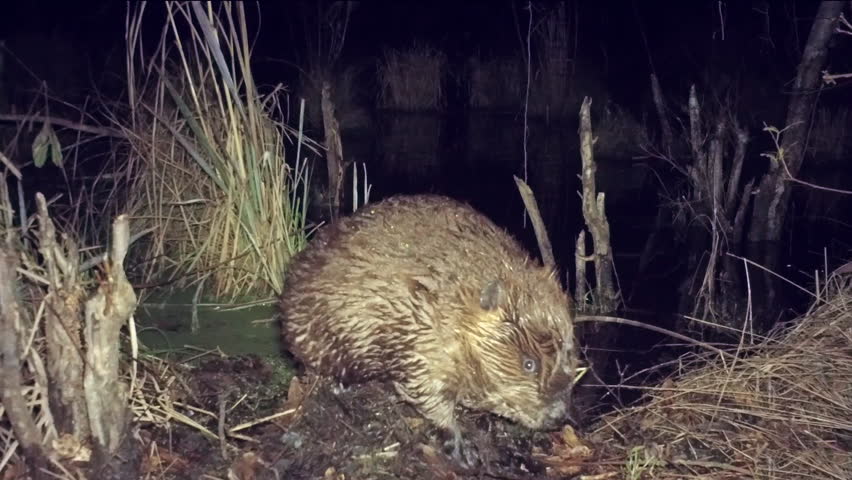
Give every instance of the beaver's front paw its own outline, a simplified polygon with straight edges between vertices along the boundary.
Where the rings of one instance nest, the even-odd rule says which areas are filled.
[[[473,469],[481,464],[481,459],[478,450],[475,445],[471,442],[462,438],[461,431],[457,428],[446,431],[448,438],[444,441],[443,446],[444,453],[448,455],[457,465],[464,469]]]

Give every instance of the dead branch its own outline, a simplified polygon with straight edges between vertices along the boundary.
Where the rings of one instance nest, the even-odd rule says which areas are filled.
[[[331,209],[332,219],[336,219],[339,213],[344,166],[342,165],[343,159],[342,144],[338,122],[335,115],[335,108],[331,99],[330,84],[324,80],[322,90],[321,105],[325,137],[326,155],[326,161],[328,180],[329,205]]]
[[[77,277],[76,266],[76,248],[72,246],[67,257],[57,242],[55,226],[48,213],[46,199],[41,193],[36,193],[36,199],[39,222],[39,248],[50,281],[45,299],[46,306],[45,331],[47,350],[47,368],[51,384],[49,391],[50,404],[59,433],[70,433],[79,438],[89,437],[89,423],[83,393],[83,373],[81,309],[84,292]]]
[[[700,106],[697,97],[695,85],[693,84],[690,88],[688,104],[690,127],[690,143],[694,164],[702,165],[705,162],[704,157],[704,153],[701,148],[703,142],[702,137],[700,117],[701,113]],[[697,185],[701,184],[700,180],[696,175],[693,170],[690,170],[690,175],[694,183]]]
[[[21,372],[22,366],[20,338],[27,338],[21,315],[20,306],[15,292],[17,283],[16,270],[16,255],[10,247],[0,245],[0,329],[3,333],[0,337],[0,399],[12,429],[24,455],[32,470],[34,475],[48,463],[42,444],[42,438],[23,393],[24,382]]]
[[[0,151],[0,163],[7,167],[8,170],[15,176],[17,180],[22,180],[22,175],[16,166]]]
[[[534,194],[528,184],[518,177],[514,175],[514,179],[527,211],[531,219],[539,248],[545,266],[555,268],[556,264],[550,240],[539,210]]]
[[[736,142],[735,151],[727,186],[727,197],[725,203],[725,211],[729,216],[732,211],[737,200],[737,196],[745,154],[745,148],[749,139],[748,132],[735,123],[733,127],[736,137]],[[749,191],[745,191],[740,196],[746,196]],[[735,235],[735,239],[742,238]]]
[[[586,264],[590,259],[586,253],[586,231],[582,229],[578,235],[575,250],[575,290],[574,294],[577,303],[581,305],[586,302],[586,296],[588,288],[588,282],[586,278]]]
[[[117,138],[126,138],[126,134],[117,129],[106,127],[88,125],[73,121],[55,117],[40,115],[8,114],[0,114],[0,122],[28,123],[32,122],[39,123],[47,123],[57,126],[66,128],[80,132],[101,136]]]
[[[670,336],[683,341],[703,348],[716,353],[721,357],[734,359],[732,354],[707,343],[665,328],[634,320],[619,317],[600,315],[577,315],[574,320],[575,323],[593,322],[604,323],[610,323],[631,326],[645,329]]]
[[[743,237],[745,217],[750,200],[752,196],[752,191],[754,184],[754,179],[751,179],[743,189],[739,201],[739,205],[736,211],[732,233],[732,238],[737,239],[742,239]]]
[[[724,206],[723,192],[723,188],[725,184],[723,176],[723,138],[726,127],[725,121],[720,120],[717,126],[715,135],[711,142],[710,155],[708,158],[709,163],[707,173],[711,174],[711,183],[708,187],[713,212],[718,212],[718,218],[724,227],[727,223],[724,215],[723,204]],[[727,227],[724,231],[727,232]]]
[[[136,295],[123,270],[123,264],[129,245],[129,226],[127,214],[117,217],[113,223],[110,261],[106,270],[107,275],[96,292],[85,304],[85,331],[87,368],[84,380],[86,398],[93,437],[104,453],[109,454],[118,448],[128,420],[127,387],[119,378],[120,343],[119,339],[120,329],[129,319],[136,307]]]
[[[590,114],[591,99],[587,96],[582,103],[580,114],[580,150],[582,162],[582,208],[585,222],[592,236],[596,281],[596,307],[604,311],[612,311],[616,308],[619,296],[616,292],[614,284],[614,274],[610,237],[609,225],[606,218],[604,205],[605,197],[603,192],[596,192],[596,182],[595,178],[596,166],[593,155],[593,142]]]

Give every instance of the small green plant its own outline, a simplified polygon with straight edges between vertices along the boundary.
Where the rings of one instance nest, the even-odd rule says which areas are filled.
[[[664,462],[657,457],[655,453],[645,446],[637,446],[630,449],[625,467],[625,470],[628,480],[640,480],[645,473],[653,477],[654,468],[664,465]]]

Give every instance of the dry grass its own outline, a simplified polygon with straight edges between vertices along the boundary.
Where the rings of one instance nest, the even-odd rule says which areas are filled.
[[[443,110],[447,96],[443,86],[448,62],[446,54],[430,46],[420,44],[416,44],[407,50],[387,49],[378,65],[379,94],[378,99],[379,108],[406,111]]]
[[[755,346],[739,346],[735,359],[727,358],[690,357],[682,359],[679,373],[648,392],[643,404],[605,417],[593,435],[609,458],[623,461],[627,478],[778,479],[852,479],[852,311],[852,279],[838,275],[830,280],[825,303],[819,303],[799,321]]]
[[[45,331],[49,322],[50,309],[56,306],[48,296],[62,295],[62,302],[80,306],[80,315],[83,307],[75,302],[84,300],[96,285],[98,267],[103,256],[96,247],[85,247],[78,233],[53,223],[60,234],[50,254],[62,266],[62,290],[57,292],[51,285],[53,278],[44,255],[40,248],[44,245],[38,237],[37,215],[17,212],[8,188],[9,182],[5,177],[0,184],[0,239],[13,251],[18,260],[15,288],[18,305],[4,305],[2,314],[8,314],[7,308],[17,308],[18,322],[17,331],[3,331],[2,335],[13,335],[19,339],[22,382],[22,393],[45,447],[54,478],[63,479],[79,479],[65,467],[68,462],[87,459],[92,453],[92,447],[67,432],[61,432],[58,423],[68,420],[54,417],[48,395],[50,389],[69,391],[68,385],[61,385],[63,379],[49,378],[52,373]],[[0,401],[0,472],[3,478],[25,478],[26,469],[21,457],[20,445],[13,432],[4,405]],[[85,215],[89,215],[84,205],[64,205]],[[19,213],[26,217],[22,221],[28,229],[15,224],[15,217]],[[80,324],[68,318],[62,318],[68,326]],[[82,226],[72,220],[65,223]],[[85,202],[85,197],[80,197],[79,202]]]
[[[129,18],[127,58],[131,113],[131,124],[125,126],[132,145],[130,166],[135,173],[131,211],[136,231],[152,227],[155,233],[142,257],[156,260],[147,266],[146,280],[162,272],[196,274],[189,278],[207,280],[215,294],[267,294],[282,289],[282,275],[292,255],[301,249],[306,240],[305,219],[308,174],[303,157],[314,146],[297,131],[274,119],[284,117],[281,104],[282,86],[265,95],[256,89],[250,66],[251,54],[242,3],[225,3],[214,6],[205,4],[168,3],[162,43],[150,58],[143,54],[139,34],[144,5],[135,5]]]
[[[194,403],[186,390],[191,382],[183,366],[174,364],[153,356],[141,355],[138,360],[141,367],[140,374],[134,381],[133,395],[131,399],[131,408],[135,422],[141,425],[156,427],[172,431],[179,423],[194,429],[210,440],[217,441],[219,436],[204,424],[210,424],[209,419],[217,420],[217,414],[206,410]]]

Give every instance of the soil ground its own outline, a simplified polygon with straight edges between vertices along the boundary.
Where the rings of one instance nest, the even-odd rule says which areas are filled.
[[[162,461],[145,463],[145,473],[171,479],[226,478],[229,470],[240,479],[309,479],[320,478],[353,479],[501,478],[514,479],[551,478],[548,474],[571,467],[566,448],[565,432],[532,432],[491,415],[461,410],[459,416],[466,441],[473,444],[481,462],[475,469],[464,469],[443,452],[441,435],[409,406],[398,398],[387,384],[373,382],[344,389],[332,382],[314,377],[295,377],[288,389],[267,361],[255,354],[203,360],[184,379],[184,387],[196,408],[218,413],[224,403],[226,413],[224,421],[228,429],[279,413],[277,418],[238,432],[242,439],[229,438],[225,457],[219,442],[186,425],[172,423],[167,427],[142,427],[141,436],[148,445],[157,444]],[[205,427],[217,432],[217,418],[207,418]]]
[[[458,414],[466,444],[472,444],[481,462],[472,470],[454,463],[442,448],[443,436],[394,393],[390,385],[376,382],[343,388],[327,379],[294,376],[293,366],[281,351],[276,324],[267,321],[273,314],[271,305],[230,312],[204,306],[198,310],[200,333],[190,334],[191,295],[180,292],[171,297],[152,301],[139,310],[140,340],[158,356],[170,362],[171,373],[178,379],[170,393],[176,403],[193,406],[174,409],[187,414],[203,429],[178,421],[141,425],[140,435],[146,451],[158,451],[141,464],[145,475],[171,479],[227,478],[230,470],[237,479],[311,479],[315,478],[360,479],[492,478],[525,479],[540,478],[565,469],[576,470],[571,459],[587,451],[568,430],[561,432],[533,432],[492,415],[459,409]],[[230,430],[224,450],[218,432]]]

